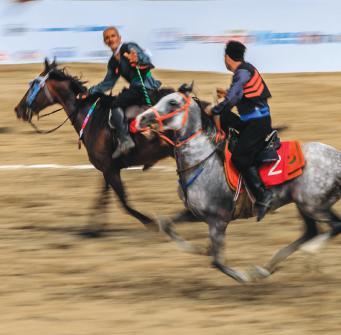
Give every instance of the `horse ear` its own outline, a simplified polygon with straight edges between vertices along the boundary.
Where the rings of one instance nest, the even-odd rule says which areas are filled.
[[[56,65],[58,65],[56,60],[56,56],[54,56],[53,61],[51,64],[52,65],[50,66],[54,68],[58,66]]]
[[[194,80],[192,80],[192,82],[190,86],[190,92],[193,92],[194,82]]]
[[[194,84],[194,81],[192,81],[191,85],[189,85],[185,83],[181,85],[178,89],[179,92],[184,94],[188,96],[191,92],[192,93],[193,88]]]
[[[50,66],[48,58],[46,57],[44,61],[45,67],[45,71],[48,72],[50,68]]]

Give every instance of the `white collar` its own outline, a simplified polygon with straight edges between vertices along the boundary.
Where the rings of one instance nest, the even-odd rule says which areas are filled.
[[[119,45],[114,53],[115,56],[118,55],[123,44],[123,42],[121,42],[120,45]]]

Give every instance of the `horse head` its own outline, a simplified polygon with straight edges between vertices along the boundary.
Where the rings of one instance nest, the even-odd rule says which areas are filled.
[[[39,114],[39,112],[49,106],[59,103],[64,107],[65,105],[66,92],[71,90],[74,94],[74,99],[77,94],[86,90],[82,83],[78,79],[67,74],[63,70],[59,69],[55,60],[51,63],[49,63],[48,59],[45,59],[45,67],[43,71],[29,83],[29,87],[23,97],[15,108],[15,111],[18,118],[30,122],[33,116]]]
[[[151,107],[137,117],[136,122],[137,129],[142,129],[146,127],[150,127],[158,130],[159,133],[172,132],[173,134],[177,133],[180,137],[190,128],[201,126],[200,109],[195,100],[192,99],[191,94],[193,85],[182,84],[178,91],[164,96],[155,106]]]

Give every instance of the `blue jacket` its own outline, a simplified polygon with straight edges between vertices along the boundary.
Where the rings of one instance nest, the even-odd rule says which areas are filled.
[[[116,83],[120,76],[121,76],[129,82],[131,87],[139,87],[143,85],[138,75],[136,67],[132,66],[124,55],[125,52],[129,52],[132,48],[137,52],[138,60],[138,64],[141,68],[140,71],[145,87],[150,90],[156,90],[161,86],[161,82],[153,78],[150,70],[154,68],[149,56],[135,43],[131,42],[127,43],[123,43],[119,51],[120,53],[120,61],[116,60],[114,53],[108,62],[106,75],[102,82],[89,88],[89,93],[104,93],[115,86]]]

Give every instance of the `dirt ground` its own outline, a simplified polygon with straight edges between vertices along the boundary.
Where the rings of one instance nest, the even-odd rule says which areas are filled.
[[[210,258],[183,253],[163,235],[146,231],[142,225],[121,211],[114,196],[107,212],[98,217],[99,222],[108,222],[108,235],[97,239],[82,238],[79,234],[88,223],[88,216],[101,185],[101,175],[95,170],[35,169],[1,169],[2,165],[19,164],[88,164],[86,151],[77,149],[77,135],[69,123],[51,135],[36,135],[29,126],[16,119],[13,109],[26,90],[28,81],[38,74],[42,65],[0,66],[0,69],[0,296],[0,334],[88,335],[119,334],[276,334],[285,335],[326,334],[341,335],[341,237],[337,238],[317,255],[310,256],[298,251],[270,278],[254,284],[242,286],[210,267]],[[320,141],[341,149],[341,73],[324,74],[293,74],[265,75],[273,96],[271,106],[274,125],[286,125],[290,128],[281,135],[282,139],[297,139],[303,142]],[[234,222],[228,228],[226,256],[230,265],[243,270],[254,264],[264,264],[276,250],[294,240],[301,233],[302,223],[294,206],[289,205],[258,224],[253,219]],[[125,171],[123,175],[133,205],[151,215],[167,215],[177,213],[183,207],[176,194],[177,183],[175,171],[171,169],[153,169],[146,172],[135,170]],[[158,71],[156,75],[165,85],[174,87],[194,79],[198,96],[211,101],[214,88],[218,86],[227,87],[230,80],[226,74]],[[92,84],[100,80],[105,73],[105,65],[72,64],[68,67],[71,74],[83,75]],[[179,231],[196,244],[205,245],[207,240],[207,226],[203,223],[178,225]],[[60,114],[41,121],[40,126],[47,129],[56,125],[65,117]],[[171,159],[160,162],[158,166],[175,167]],[[341,207],[338,203],[335,208],[340,212]]]

